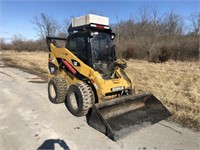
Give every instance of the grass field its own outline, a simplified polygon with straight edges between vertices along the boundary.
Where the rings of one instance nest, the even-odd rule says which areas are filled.
[[[160,64],[150,63],[146,61],[138,60],[128,60],[128,66],[127,71],[133,80],[137,91],[150,91],[171,111],[173,115],[170,119],[181,124],[182,125],[199,131],[200,119],[200,69],[199,62],[179,62],[169,61],[165,63]],[[43,74],[47,74],[47,68],[48,54],[44,52],[26,52],[6,51],[2,51],[0,54],[6,64],[23,68],[23,69],[34,70]]]

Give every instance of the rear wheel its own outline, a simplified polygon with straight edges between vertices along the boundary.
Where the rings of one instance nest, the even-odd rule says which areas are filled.
[[[64,102],[66,97],[67,90],[68,90],[66,81],[62,78],[57,77],[53,77],[52,80],[51,78],[48,84],[48,95],[49,99],[52,103],[57,104]]]
[[[84,116],[89,112],[87,111],[91,108],[95,101],[94,95],[91,87],[85,83],[83,81],[82,83],[78,83],[70,86],[68,90],[67,97],[67,101],[66,99],[65,104],[69,111],[74,115],[78,117]]]

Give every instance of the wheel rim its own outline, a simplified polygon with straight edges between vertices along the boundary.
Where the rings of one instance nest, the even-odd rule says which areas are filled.
[[[70,93],[69,97],[72,108],[76,110],[77,108],[78,110],[78,103],[77,102],[75,93],[73,92],[74,93]]]
[[[52,98],[56,98],[56,92],[54,87],[51,83],[50,88],[50,94]]]

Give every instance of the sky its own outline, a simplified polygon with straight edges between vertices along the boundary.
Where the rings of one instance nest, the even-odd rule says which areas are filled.
[[[118,16],[119,20],[128,20],[132,16],[134,17],[138,13],[138,9],[144,6],[149,7],[153,7],[159,9],[160,13],[164,13],[169,12],[172,10],[178,14],[182,15],[186,21],[189,15],[194,12],[200,12],[200,0],[145,0],[85,0],[27,0],[0,0],[0,38],[4,38],[7,42],[16,34],[20,34],[23,38],[27,40],[32,39],[37,39],[38,35],[31,20],[33,20],[34,16],[41,14],[39,13],[44,13],[50,15],[58,21],[61,25],[65,19],[69,19],[80,16],[90,13],[103,15],[104,16],[109,17],[110,24],[113,24],[117,22],[116,15]]]

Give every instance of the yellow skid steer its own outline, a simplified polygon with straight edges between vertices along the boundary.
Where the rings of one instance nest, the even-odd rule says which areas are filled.
[[[67,38],[50,37],[46,37],[49,53],[49,61],[48,66],[49,70],[48,79],[48,96],[51,102],[56,104],[64,102],[67,108],[76,117],[86,116],[88,124],[92,127],[103,133],[113,140],[115,141],[126,136],[130,133],[139,129],[158,122],[172,115],[155,96],[148,92],[144,93],[135,94],[134,85],[125,70],[126,66],[127,66],[125,61],[116,58],[115,50],[115,46],[113,42],[115,35],[108,24],[108,18],[91,14],[73,19],[72,23],[68,29],[69,34]],[[65,47],[59,47],[56,42],[60,40],[66,43]]]

